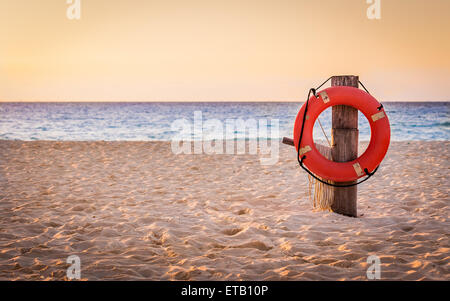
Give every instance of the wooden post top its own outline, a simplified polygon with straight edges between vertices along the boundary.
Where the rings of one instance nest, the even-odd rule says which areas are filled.
[[[333,76],[331,79],[331,85],[334,86],[349,86],[358,88],[359,86],[359,76],[351,75],[342,75],[338,76]]]
[[[332,125],[333,129],[358,129],[358,110],[352,107],[339,105],[332,108],[333,112],[332,117]],[[349,86],[357,88],[359,87],[359,77],[352,75],[344,75],[340,76],[333,76],[331,80],[331,86]]]

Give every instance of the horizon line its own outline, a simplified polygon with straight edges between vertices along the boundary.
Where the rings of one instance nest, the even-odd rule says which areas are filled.
[[[296,103],[305,102],[305,100],[47,100],[0,100],[0,103]],[[380,101],[386,103],[391,103],[395,102],[399,103],[404,102],[427,102],[431,103],[444,102],[450,102],[450,99],[446,100],[386,100]]]

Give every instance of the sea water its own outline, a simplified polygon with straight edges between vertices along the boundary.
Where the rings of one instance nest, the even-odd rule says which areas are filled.
[[[0,140],[17,140],[90,141],[94,140],[115,141],[151,141],[155,140],[170,141],[177,133],[173,131],[171,126],[176,119],[185,119],[193,123],[195,112],[201,111],[203,120],[217,119],[225,123],[226,119],[267,120],[269,128],[272,120],[279,120],[279,130],[272,138],[292,137],[294,122],[302,103],[264,102],[241,103],[229,102],[154,103],[150,102],[134,103],[98,103],[0,103]],[[391,141],[417,140],[450,140],[450,102],[390,102],[383,104],[391,125]],[[315,139],[325,140],[324,132],[330,139],[331,117],[331,108],[320,115],[323,132],[317,121],[314,130]],[[370,140],[370,127],[365,117],[360,113],[359,119],[360,141]],[[247,139],[245,129],[236,129],[235,134],[236,139]],[[216,138],[224,137],[218,128]]]

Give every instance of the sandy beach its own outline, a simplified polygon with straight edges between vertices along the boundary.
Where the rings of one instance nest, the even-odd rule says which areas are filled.
[[[169,142],[44,142],[0,141],[0,280],[62,280],[66,278],[67,256],[74,255],[81,257],[81,279],[91,280],[366,280],[367,258],[371,254],[381,257],[381,280],[450,280],[450,205],[448,175],[450,167],[450,142],[392,142],[388,154],[376,175],[358,188],[358,218],[345,217],[331,212],[314,211],[308,193],[308,177],[296,166],[295,148],[280,144],[280,161],[273,166],[262,166],[257,155],[172,155]]]

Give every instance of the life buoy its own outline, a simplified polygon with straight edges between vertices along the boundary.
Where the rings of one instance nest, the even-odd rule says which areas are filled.
[[[317,96],[312,96],[308,102],[308,106],[300,148],[300,151],[298,144],[301,132],[306,103],[301,108],[296,118],[294,128],[294,143],[301,159],[303,156],[303,163],[311,172],[323,179],[330,180],[337,182],[343,182],[354,181],[366,175],[365,168],[370,173],[374,171],[379,165],[387,153],[390,141],[390,126],[388,118],[382,106],[376,99],[366,92],[356,88],[343,86],[326,88],[319,92]],[[329,160],[322,156],[315,146],[313,139],[313,127],[319,115],[328,108],[336,105],[345,105],[354,107],[363,113],[369,122],[371,131],[371,137],[370,142],[366,150],[360,157],[355,160],[347,162],[334,162]]]

